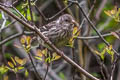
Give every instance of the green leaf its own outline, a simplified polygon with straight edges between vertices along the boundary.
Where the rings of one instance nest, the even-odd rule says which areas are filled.
[[[114,53],[112,49],[112,45],[108,46],[110,47],[106,47],[106,48],[107,53],[111,56],[111,60],[113,63],[114,57]]]
[[[9,69],[5,67],[7,66],[2,65],[1,67],[0,65],[0,72],[2,75],[6,73],[8,70]]]
[[[2,19],[2,14],[0,12],[0,19]]]
[[[117,6],[113,6],[115,7],[111,10],[104,11],[107,15],[114,19],[116,22],[120,22],[120,15],[119,17],[120,13],[120,8],[117,8]]]
[[[5,54],[5,58],[11,58],[9,57],[14,56],[10,53],[5,53],[4,56]]]
[[[64,0],[64,3],[67,4],[68,2],[68,0]]]
[[[28,74],[28,70],[25,70],[25,76],[28,77],[29,73]]]
[[[101,53],[101,59],[104,60],[105,56],[104,55],[106,51],[105,48]]]
[[[8,61],[8,63],[9,67],[14,68],[14,64]]]
[[[16,73],[18,72],[18,68],[13,68],[15,69],[11,69]]]
[[[62,57],[56,54],[58,53],[54,52],[52,57],[52,61],[57,60],[61,58]]]
[[[104,43],[100,43],[99,45],[98,43],[98,48],[101,52],[105,47],[106,45]]]
[[[18,70],[24,69],[25,68],[21,66],[17,68],[19,69]]]
[[[99,78],[103,77],[99,74],[94,72],[95,73],[91,73],[92,75],[98,78]]]
[[[42,61],[42,58],[40,57],[35,56],[35,58],[41,61]]]
[[[47,63],[50,63],[51,62],[51,58],[49,57],[45,59],[46,64]]]
[[[42,53],[47,57],[47,56],[48,51],[46,47],[43,51],[42,49]]]
[[[113,63],[114,59],[114,55],[111,56],[112,59],[111,59]]]
[[[61,72],[60,71],[59,75],[62,80],[66,80],[65,75]]]
[[[28,6],[28,5],[27,1],[26,3],[22,4],[22,9],[23,9]]]

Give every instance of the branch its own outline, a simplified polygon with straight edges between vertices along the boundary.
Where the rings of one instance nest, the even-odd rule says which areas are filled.
[[[5,26],[2,30],[4,30],[10,26],[11,25],[15,23],[16,21],[17,20],[13,20],[12,22]]]
[[[3,20],[4,20],[1,27],[0,28],[0,33],[2,30],[5,26],[7,19],[5,16],[4,12],[3,11],[1,12],[2,16]]]
[[[7,38],[0,42],[0,46],[11,40],[12,40],[22,35],[24,33],[18,33],[16,34],[11,36]]]
[[[83,26],[84,22],[85,24],[86,18],[83,18],[83,19],[76,33],[75,34],[75,35],[80,31]],[[94,2],[94,3],[90,9],[87,15],[89,17],[93,10],[96,2],[96,0]]]
[[[35,4],[35,8],[38,12],[43,18],[44,20],[48,21],[53,19],[65,10],[69,7],[73,5],[73,3],[70,3],[70,4],[57,13],[53,16],[49,18],[46,17],[42,12],[42,10],[41,12]]]
[[[0,46],[6,43],[6,42],[10,42],[9,41],[21,36],[22,35],[24,34],[29,35],[33,35],[35,33],[33,32],[24,31],[23,33],[21,32],[11,36],[5,39],[0,42]]]
[[[100,80],[89,73],[81,67],[68,57],[65,55],[64,54],[64,53],[55,47],[48,39],[49,38],[47,38],[43,35],[42,34],[37,27],[34,27],[24,21],[17,16],[12,13],[9,11],[4,7],[0,5],[0,9],[2,10],[15,19],[19,22],[25,26],[23,27],[26,27],[32,30],[33,31],[35,31],[40,37],[42,39],[46,42],[47,45],[48,43],[48,47],[49,46],[55,51],[56,51],[57,54],[61,55],[61,57],[69,63],[74,66],[82,73],[87,77],[93,80]]]
[[[33,60],[30,52],[29,51],[28,55],[33,67],[37,78],[39,79],[37,80],[42,80],[42,79],[38,72],[36,68]]]
[[[27,20],[17,9],[13,6],[10,7],[15,10],[18,14],[19,15],[20,15],[22,19],[23,17],[23,20],[27,22]]]
[[[99,36],[89,36],[87,37],[77,37],[77,39],[81,39],[85,40],[90,39],[97,39],[101,37]],[[109,36],[114,36],[110,33],[107,33],[100,36],[106,37]],[[120,32],[120,30],[116,31],[114,32]]]
[[[92,54],[93,52],[93,54],[95,57],[97,62],[100,66],[100,69],[102,70],[100,70],[103,77],[104,78],[107,78],[108,79],[110,75],[109,74],[108,70],[105,64],[103,64],[103,63],[98,55],[96,55],[95,51],[94,53],[94,48],[91,47],[93,46],[90,46],[88,42],[84,40],[83,41],[84,43],[90,51]],[[103,74],[103,72],[104,72],[104,73]],[[105,79],[105,80],[106,80],[107,79]]]
[[[43,80],[46,80],[47,75],[49,70],[50,64],[48,62],[46,72]]]
[[[104,8],[104,7],[107,2],[107,0],[103,0],[100,5],[100,6],[97,11],[95,17],[98,21],[100,17],[100,15],[101,13]]]
[[[72,1],[70,0],[70,2],[75,4],[78,5],[79,9],[80,9],[84,16],[87,20],[91,26],[97,34],[107,46],[111,46],[110,45],[104,38],[101,34],[97,29],[96,27],[88,17],[84,11],[81,7],[79,3],[77,2],[79,1]],[[116,50],[112,48],[112,49],[114,52],[114,54],[115,52],[117,56],[120,56],[120,55]]]
[[[112,69],[110,77],[110,80],[113,80],[114,76],[114,74],[118,60],[119,60],[119,57],[116,56],[114,62],[113,62],[111,67]]]
[[[16,9],[13,5],[5,5],[5,4],[0,2],[0,6],[1,5],[8,8],[14,9],[16,12],[16,14],[17,12],[19,16],[20,14],[21,18],[23,18],[27,23],[27,19]]]

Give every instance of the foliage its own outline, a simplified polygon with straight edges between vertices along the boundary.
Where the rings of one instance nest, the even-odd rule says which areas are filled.
[[[5,67],[12,71],[16,73],[20,70],[25,68],[22,66],[26,63],[26,59],[21,59],[16,56],[13,58],[12,56],[11,59],[13,61],[9,62],[11,61],[8,61],[8,66]]]
[[[110,47],[105,47],[102,52],[99,52],[95,50],[95,53],[100,56],[100,57],[104,62],[105,56],[106,51],[111,57],[111,62],[115,61],[114,60],[114,53],[112,49],[112,45],[108,46]]]
[[[118,7],[116,5],[112,10],[104,11],[108,16],[112,17],[115,21],[120,22],[120,15],[119,17],[120,13],[120,8],[116,8]]]
[[[5,74],[8,70],[6,66],[2,65],[1,67],[0,65],[0,73],[1,75]]]
[[[69,40],[69,42],[67,46],[72,47],[74,47],[73,43],[74,45],[74,39],[78,37],[80,33],[80,31],[78,31],[78,27],[74,27],[73,31],[72,35],[73,33],[73,37]]]
[[[26,52],[29,53],[30,49],[31,49],[31,40],[32,40],[30,36],[27,36],[23,35],[20,41]]]
[[[51,63],[51,61],[53,61],[57,60],[61,58],[61,56],[57,55],[56,52],[52,53],[49,52],[47,48],[41,51],[39,48],[37,51],[37,56],[36,54],[35,58],[41,61],[43,60],[44,57],[45,59],[46,64],[47,63]],[[51,56],[51,54],[52,54],[52,55]]]

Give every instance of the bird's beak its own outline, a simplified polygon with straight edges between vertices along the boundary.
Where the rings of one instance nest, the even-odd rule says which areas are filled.
[[[74,20],[72,20],[72,22],[74,25],[74,27],[79,27],[79,24]]]

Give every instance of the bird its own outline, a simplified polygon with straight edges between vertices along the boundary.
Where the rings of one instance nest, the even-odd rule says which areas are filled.
[[[79,25],[75,20],[70,14],[64,14],[62,15],[57,19],[41,27],[39,28],[41,29],[39,29],[42,34],[46,37],[58,48],[60,48],[66,45],[68,44],[66,43],[68,43],[70,39],[73,35],[72,32],[73,34],[73,29],[74,27],[78,27]],[[46,45],[44,41],[38,37],[38,42],[44,46]]]

